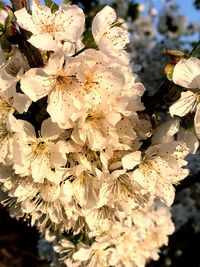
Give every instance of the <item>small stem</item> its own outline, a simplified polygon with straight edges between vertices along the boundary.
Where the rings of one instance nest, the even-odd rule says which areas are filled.
[[[86,50],[87,49],[89,48],[85,47],[81,49],[74,54],[73,53],[73,57],[74,57],[80,54]]]

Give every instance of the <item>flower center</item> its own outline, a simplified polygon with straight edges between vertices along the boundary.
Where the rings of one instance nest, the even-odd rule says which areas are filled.
[[[102,114],[98,113],[97,114],[93,113],[94,114],[89,113],[85,120],[85,123],[90,125],[93,129],[99,130],[102,129],[102,125],[101,120],[105,117]]]
[[[32,145],[33,151],[36,153],[34,154],[41,155],[46,152],[48,145],[48,141],[42,138],[39,138],[35,140],[37,141],[33,143]]]
[[[103,119],[103,115],[101,114],[92,114],[90,112],[86,118],[86,123],[91,123],[96,122],[102,119]]]
[[[85,76],[84,90],[88,93],[89,93],[91,92],[94,85],[99,83],[95,81],[94,80],[94,75],[91,73],[87,73]]]
[[[77,86],[78,80],[75,75],[68,76],[67,74],[62,71],[57,74],[52,76],[51,79],[51,86],[52,90],[63,91],[70,92],[68,91],[73,91],[75,86]]]
[[[58,29],[57,24],[56,26],[53,22],[52,24],[43,24],[42,27],[42,31],[46,33],[48,33],[52,35],[54,38],[55,33],[58,31],[57,27]]]
[[[0,114],[4,115],[10,113],[10,111],[11,111],[13,107],[12,106],[12,101],[11,99],[7,100],[7,99],[0,98]]]

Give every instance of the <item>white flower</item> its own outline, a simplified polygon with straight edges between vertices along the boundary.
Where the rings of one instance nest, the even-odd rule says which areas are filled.
[[[100,51],[97,51],[93,49],[87,49],[84,53],[80,54],[76,59],[82,63],[83,73],[78,74],[84,84],[84,89],[86,93],[87,91],[86,97],[88,105],[92,107],[102,103],[113,103],[120,93],[124,85],[125,81],[124,74],[123,70],[120,65],[114,64],[110,58]]]
[[[77,69],[77,63],[73,61],[73,59],[69,58],[65,60],[64,55],[56,54],[51,56],[48,62],[48,65],[44,68],[32,69],[26,72],[24,76],[21,79],[21,88],[23,92],[27,95],[34,101],[36,101],[48,95],[48,102],[47,111],[51,114],[52,121],[63,124],[69,124],[69,119],[74,112],[78,112],[84,102],[84,97],[85,91],[83,90],[81,82],[78,79],[76,74],[78,70]],[[64,61],[66,66],[63,68]]]
[[[50,8],[44,6],[38,1],[32,0],[32,15],[29,14],[25,8],[22,9],[15,12],[15,16],[17,17],[17,23],[24,29],[30,31],[33,35],[30,37],[29,42],[36,47],[42,50],[50,50],[55,51],[62,47],[62,42],[64,42],[64,46],[66,51],[71,54],[71,53],[75,52],[76,44],[79,40],[84,30],[84,15],[82,11],[78,6],[72,5],[61,5],[56,12],[52,13]]]
[[[98,182],[97,176],[86,169],[81,165],[77,165],[76,167],[72,167],[66,170],[65,179],[69,179],[73,181],[71,185],[74,198],[77,203],[77,204],[81,206],[81,208],[90,208],[96,205],[98,188],[99,187]]]
[[[25,74],[21,79],[21,90],[34,101],[36,101],[45,96],[48,95],[48,103],[47,110],[51,116],[52,121],[59,123],[59,126],[65,128],[71,127],[76,120],[81,116],[82,111],[99,103],[112,101],[124,84],[123,74],[116,70],[112,70],[108,65],[110,61],[107,57],[100,52],[91,50],[90,50],[75,58],[66,58],[62,55],[56,54],[50,57],[48,64],[45,68],[32,69],[25,73]]]
[[[117,135],[118,133],[120,143],[124,144],[120,150],[126,150],[132,148],[130,149],[136,150],[139,148],[140,144],[139,143],[139,139],[136,130],[136,125],[137,121],[139,125],[140,122],[137,115],[138,114],[135,114],[129,117],[122,117],[122,119],[118,122],[116,126],[117,130]]]
[[[83,171],[80,175],[75,178],[75,179],[72,183],[74,191],[74,194],[75,198],[81,207],[86,208],[90,208],[96,205],[97,198],[98,182],[96,181],[97,179],[94,175],[89,173],[85,171]]]
[[[107,173],[103,173],[104,178],[105,182],[102,183],[99,193],[97,207],[101,207],[105,205],[112,206],[113,204],[117,206],[123,207],[123,209],[127,209],[128,210],[136,207],[138,203],[142,198],[139,191],[138,190],[135,186],[134,182],[130,174],[128,172],[127,174],[125,170],[116,170],[111,173],[112,174]]]
[[[117,17],[115,12],[111,7],[107,6],[106,6],[94,17],[92,25],[92,33],[97,44],[100,50],[110,56],[117,59],[120,62],[126,65],[130,62],[129,61],[128,55],[124,50],[124,48],[129,41],[128,32],[127,30],[122,27],[121,23],[116,21]]]
[[[31,101],[29,97],[21,93],[17,93],[16,91],[16,87],[18,80],[19,82],[20,73],[18,73],[19,70],[21,66],[21,64],[20,63],[16,70],[15,67],[15,63],[13,63],[10,59],[10,62],[7,62],[0,71],[0,82],[1,86],[0,91],[0,119],[2,119],[2,117],[6,117],[10,112],[12,114],[16,110],[20,113],[26,112],[28,109],[31,103]],[[16,72],[16,77],[8,73],[13,72],[11,71]],[[13,69],[11,66],[14,64]]]
[[[72,202],[69,198],[64,195],[64,192],[69,195],[70,187],[68,183],[62,181],[59,185],[46,180],[44,183],[38,183],[34,182],[31,176],[24,177],[20,177],[11,173],[11,176],[0,180],[3,182],[4,187],[8,193],[9,197],[7,200],[7,204],[16,204],[20,208],[19,217],[22,216],[25,218],[29,219],[31,214],[31,225],[37,224],[40,229],[45,229],[48,225],[53,225],[60,228],[60,230],[69,230],[74,222],[74,219],[77,220],[77,215],[73,219],[73,214],[76,210]],[[8,178],[11,185],[8,188]],[[13,202],[13,198],[15,198],[16,202]],[[60,175],[60,173],[58,172],[55,174]],[[61,176],[63,174],[61,170]]]
[[[124,220],[122,222],[123,227],[118,227],[118,237],[111,239],[111,241],[115,247],[112,257],[111,256],[112,264],[110,265],[118,266],[122,266],[120,262],[123,262],[124,266],[131,266],[144,267],[149,260],[150,259],[158,259],[159,247],[163,245],[168,243],[168,235],[172,234],[174,230],[174,227],[170,217],[170,213],[167,207],[159,204],[156,208],[155,205],[151,206],[147,209],[140,208],[133,210],[130,214],[125,216]]]
[[[181,93],[181,97],[172,105],[170,106],[169,111],[171,115],[172,116],[176,115],[182,117],[186,115],[191,112],[194,112],[197,108],[199,100],[199,96],[198,93],[194,93],[190,91],[186,91]]]
[[[144,86],[140,81],[138,76],[132,73],[132,69],[130,67],[124,66],[121,69],[124,74],[125,78],[125,83],[123,89],[121,90],[117,100],[119,106],[118,109],[123,114],[126,116],[130,116],[136,113],[136,111],[140,111],[144,109],[143,103],[141,103],[141,97],[145,90]]]
[[[199,59],[194,57],[190,57],[189,59],[181,59],[175,66],[173,73],[173,82],[183,87],[190,89],[196,89],[200,87],[200,70],[199,72],[200,66],[200,61]]]
[[[179,140],[185,142],[190,151],[191,154],[195,154],[196,153],[199,146],[199,141],[196,136],[195,133],[194,128],[186,129],[185,129],[181,127],[179,131],[177,136],[177,140]]]
[[[173,203],[175,194],[173,184],[177,184],[177,183],[188,175],[188,170],[181,168],[187,163],[183,158],[189,153],[189,149],[183,144],[176,141],[160,145],[156,145],[148,148],[143,157],[140,154],[140,152],[134,152],[127,155],[122,160],[124,163],[124,167],[133,170],[133,179],[144,188],[148,190],[149,193],[158,197],[169,206]],[[138,168],[137,165],[137,161],[138,163]]]
[[[174,140],[174,135],[179,131],[180,125],[180,120],[178,119],[170,119],[172,120],[168,120],[168,121],[161,124],[156,128],[154,132],[151,140],[152,144],[157,144],[168,143]]]
[[[61,153],[59,146],[52,142],[59,137],[60,130],[56,124],[52,123],[50,119],[46,119],[42,124],[41,128],[41,132],[37,138],[33,127],[30,123],[21,121],[23,130],[15,132],[14,137],[15,142],[14,145],[14,166],[16,173],[23,175],[27,175],[32,174],[34,182],[43,182],[45,178],[56,183],[59,183],[59,179],[57,182],[57,175],[52,170],[66,165],[66,158],[65,154]]]
[[[91,109],[86,112],[80,117],[75,126],[71,138],[80,145],[84,145],[86,143],[91,150],[100,150],[105,149],[108,144],[114,144],[118,143],[118,136],[116,132],[115,126],[117,122],[121,119],[121,115],[119,113],[110,111],[110,112],[106,110],[106,104],[101,106],[95,108],[97,109]]]
[[[188,113],[196,111],[194,121],[195,130],[198,138],[199,136],[200,138],[200,60],[197,58],[191,57],[188,59],[181,59],[176,65],[173,72],[173,82],[179,85],[188,89],[190,89],[188,91],[184,92],[181,93],[181,97],[169,108],[170,113],[172,116],[175,115],[182,117],[188,114]]]
[[[104,267],[108,266],[108,259],[110,252],[108,248],[109,248],[110,243],[108,242],[104,242],[100,243],[94,242],[90,248],[86,248],[82,247],[76,252],[73,255],[73,259],[75,260],[79,260],[86,263],[88,267]]]

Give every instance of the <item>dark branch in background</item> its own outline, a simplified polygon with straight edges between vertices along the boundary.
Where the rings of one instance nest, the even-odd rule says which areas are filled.
[[[200,9],[200,0],[195,0],[194,3],[195,7],[198,9]]]
[[[168,94],[171,83],[168,79],[165,79],[156,91],[156,92],[153,96],[149,96],[147,91],[143,94],[142,98],[142,102],[143,102],[146,109],[146,111],[149,116],[153,115],[154,111],[158,105],[160,106],[163,101],[165,96]]]
[[[21,9],[25,7],[28,11],[29,13],[30,11],[30,1],[28,0],[10,0],[10,1],[12,4],[14,11]]]
[[[18,39],[17,37],[17,42],[21,51],[25,56],[26,57],[30,67],[33,68],[38,67],[42,67],[43,65],[43,60],[40,51],[32,45],[27,41],[26,42],[27,31],[20,29],[21,30],[21,34],[20,34]]]
[[[25,56],[26,57],[30,67],[32,68],[36,67],[40,67],[43,66],[43,60],[40,51],[32,45],[27,41],[31,35],[32,34],[28,32],[21,28],[20,27],[20,32],[17,32],[15,38],[15,42],[18,44],[19,48],[21,51]],[[11,0],[12,6],[14,11],[21,9],[25,7],[30,14],[30,1],[28,0]],[[12,40],[10,40],[11,42],[12,44]]]
[[[178,192],[190,187],[194,184],[199,183],[200,183],[200,181],[199,177],[200,173],[196,173],[198,174],[194,174],[187,176],[184,180],[180,181],[182,182],[176,186],[176,192]]]

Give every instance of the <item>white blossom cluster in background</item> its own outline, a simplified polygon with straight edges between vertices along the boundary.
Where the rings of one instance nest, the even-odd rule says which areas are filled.
[[[199,88],[200,60],[194,57],[181,59],[174,68],[173,79],[174,83],[184,88],[180,98],[168,110],[168,120],[157,126],[153,126],[141,100],[145,89],[138,76],[133,71],[130,56],[125,49],[130,39],[126,24],[118,21],[115,11],[109,6],[104,7],[93,19],[91,30],[96,46],[84,47],[83,37],[85,16],[79,6],[62,4],[57,11],[52,12],[50,8],[42,5],[39,1],[32,0],[32,15],[24,8],[15,12],[17,23],[21,30],[33,33],[27,41],[40,51],[44,65],[32,68],[19,46],[15,45],[11,54],[6,58],[1,54],[0,79],[1,83],[0,106],[0,176],[1,188],[8,196],[2,195],[2,203],[8,207],[12,216],[25,219],[37,227],[68,267],[86,266],[91,267],[122,266],[144,267],[149,260],[157,260],[160,246],[168,244],[168,236],[174,232],[174,226],[171,220],[170,208],[174,200],[175,186],[188,175],[186,156],[197,151],[200,134],[200,99]],[[195,112],[194,127],[187,129],[181,125],[181,118],[188,114]]]

